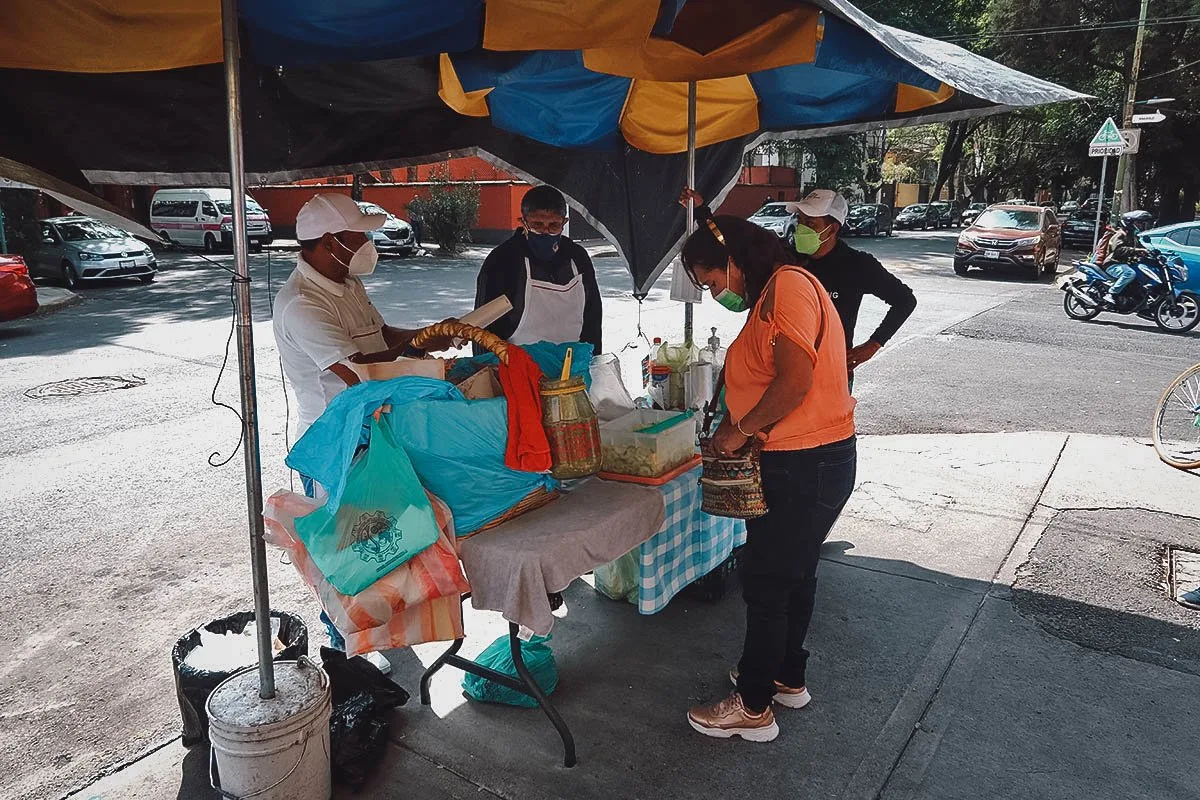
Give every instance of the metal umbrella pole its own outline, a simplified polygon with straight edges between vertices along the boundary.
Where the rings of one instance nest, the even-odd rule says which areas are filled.
[[[235,309],[247,506],[250,534],[252,579],[257,629],[257,642],[261,699],[269,699],[275,697],[275,683],[266,556],[262,514],[263,500],[254,361],[250,283],[247,255],[245,186],[240,81],[240,47],[238,27],[237,0],[221,0],[230,165],[230,184],[232,193]]]
[[[697,101],[697,81],[689,81],[688,86],[688,119],[687,142],[687,186],[690,191],[695,191],[696,141],[697,115],[696,111]],[[687,302],[685,306],[684,327],[684,343],[687,348],[693,344],[694,336],[694,314],[693,303]],[[694,210],[694,199],[689,197],[686,216],[686,232],[688,236],[692,235],[695,225]]]

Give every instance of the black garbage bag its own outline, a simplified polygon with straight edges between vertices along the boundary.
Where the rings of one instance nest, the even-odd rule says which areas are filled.
[[[184,663],[187,656],[201,644],[201,629],[218,634],[228,633],[242,633],[255,616],[254,611],[245,611],[212,621],[189,632],[178,640],[172,651],[173,670],[183,725],[182,742],[186,748],[205,742],[208,734],[208,721],[205,710],[205,702],[214,688],[238,670],[213,671],[196,669]],[[271,610],[271,618],[279,620],[278,638],[284,645],[284,649],[275,656],[275,661],[289,661],[308,654],[308,632],[306,626],[298,616],[286,612]]]
[[[320,651],[323,666],[330,679],[332,710],[330,725],[331,768],[333,781],[356,792],[362,789],[373,770],[382,760],[391,729],[390,711],[408,702],[409,693],[393,682],[369,662],[360,657],[347,658],[343,651],[322,647]]]

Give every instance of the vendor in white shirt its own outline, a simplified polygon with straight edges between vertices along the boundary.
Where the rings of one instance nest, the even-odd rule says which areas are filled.
[[[272,326],[286,377],[297,397],[299,406],[299,438],[322,413],[332,398],[346,388],[360,381],[348,362],[364,363],[390,361],[403,354],[416,355],[409,347],[415,331],[388,326],[368,297],[359,276],[373,273],[378,255],[367,233],[380,227],[387,219],[382,215],[364,215],[354,201],[342,194],[317,194],[303,206],[297,217],[296,232],[301,248],[296,268],[276,296]],[[344,649],[344,640],[323,611],[321,615],[334,648]],[[391,665],[381,653],[368,653],[365,657],[386,673]],[[301,475],[306,494],[313,497],[315,488],[312,479]],[[430,350],[446,349],[450,342],[432,342]]]
[[[415,331],[389,326],[369,299],[360,277],[374,272],[378,254],[367,233],[378,228],[387,220],[383,215],[365,215],[347,195],[330,193],[314,195],[297,214],[296,235],[301,247],[297,267],[279,291],[274,304],[273,328],[285,375],[298,399],[299,437],[321,415],[332,398],[348,386],[358,383],[357,375],[348,363],[387,362],[409,352]],[[434,342],[429,349],[438,350],[449,346],[449,342]]]

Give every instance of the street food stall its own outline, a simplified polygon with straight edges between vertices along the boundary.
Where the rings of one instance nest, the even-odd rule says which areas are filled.
[[[721,1],[586,0],[549,19],[534,0],[324,3],[241,0],[185,0],[166,9],[145,1],[82,3],[51,26],[37,0],[12,0],[0,31],[0,98],[18,124],[0,129],[0,179],[43,189],[67,203],[152,236],[95,193],[94,184],[229,185],[233,196],[244,196],[247,184],[394,168],[454,153],[478,153],[529,179],[562,188],[573,208],[612,240],[630,268],[634,296],[644,297],[673,257],[692,220],[674,200],[681,185],[694,186],[718,205],[738,177],[744,151],[766,136],[813,136],[971,117],[1083,97],[947,44],[878,24],[845,0],[767,0],[741,4],[737,16]],[[661,456],[676,433],[666,419],[605,420],[587,420],[577,381],[564,359],[540,370],[561,385],[535,390],[542,411],[557,408],[542,428],[563,427],[560,448],[582,447],[575,477],[599,439],[601,476],[564,489],[550,469],[520,470],[507,465],[494,435],[536,435],[536,426],[508,420],[512,396],[476,400],[493,423],[470,426],[493,460],[457,453],[458,465],[491,472],[492,482],[465,484],[474,494],[495,497],[505,480],[517,501],[495,513],[452,501],[456,482],[436,478],[454,458],[436,449],[448,440],[416,429],[396,430],[397,408],[474,414],[459,383],[425,377],[370,381],[341,394],[326,412],[342,413],[346,442],[325,430],[338,452],[310,452],[303,438],[291,454],[340,499],[363,423],[388,432],[428,495],[411,499],[429,544],[402,564],[426,563],[437,593],[410,581],[389,585],[383,609],[364,600],[373,587],[334,586],[316,558],[295,561],[326,609],[357,619],[360,650],[386,642],[448,639],[456,642],[423,680],[443,665],[482,670],[456,655],[464,631],[456,606],[468,592],[475,607],[499,610],[508,621],[517,676],[487,675],[534,695],[563,736],[567,764],[575,763],[573,741],[565,724],[521,666],[519,633],[548,631],[556,593],[587,570],[623,570],[634,577],[638,610],[656,612],[680,588],[724,559],[742,534],[734,521],[708,521],[697,508],[696,467]],[[248,526],[257,618],[268,619],[264,517],[284,529],[316,511],[293,502],[266,504],[261,482],[245,207],[234,203],[234,299],[240,376]],[[259,625],[257,691],[264,705],[277,697],[270,625]],[[395,556],[378,541],[381,529],[353,538],[376,557]],[[506,342],[485,342],[504,370]],[[650,470],[629,462],[656,461]]]

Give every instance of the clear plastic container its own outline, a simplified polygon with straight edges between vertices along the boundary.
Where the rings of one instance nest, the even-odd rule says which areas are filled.
[[[603,471],[645,477],[659,477],[695,456],[695,425],[681,412],[639,409],[612,421],[601,423],[600,430]],[[680,422],[654,434],[639,433],[638,430],[677,417]]]

